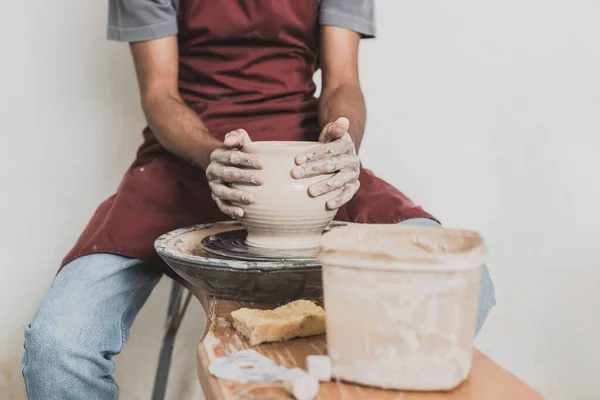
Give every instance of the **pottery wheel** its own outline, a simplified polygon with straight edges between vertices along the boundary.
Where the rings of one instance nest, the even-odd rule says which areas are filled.
[[[203,243],[205,240],[222,245],[224,237],[229,242],[243,243],[245,232],[239,222],[230,221],[211,224],[203,224],[180,229],[166,233],[156,240],[155,248],[160,256],[177,274],[191,285],[200,289],[210,295],[223,299],[242,301],[268,303],[281,303],[303,298],[319,298],[322,294],[321,268],[314,258],[281,258],[281,253],[276,254],[276,258],[268,258],[263,251],[257,258],[249,259],[247,253],[244,260],[230,255],[221,255],[205,250]],[[346,224],[333,222],[330,227]],[[235,234],[222,236],[221,233],[234,232]],[[225,247],[229,252],[232,247]],[[272,257],[273,253],[266,254]]]
[[[206,237],[202,240],[201,245],[204,251],[219,256],[241,260],[264,261],[282,261],[293,260],[296,262],[305,262],[308,264],[318,265],[315,256],[315,249],[297,249],[293,250],[261,248],[249,246],[245,243],[246,232],[244,229],[217,233]]]

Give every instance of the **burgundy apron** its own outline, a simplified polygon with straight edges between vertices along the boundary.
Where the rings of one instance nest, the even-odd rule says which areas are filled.
[[[318,140],[320,129],[318,121],[313,74],[317,67],[319,36],[317,0],[181,0],[178,13],[180,57],[179,90],[184,101],[199,114],[210,131],[219,139],[233,129],[244,128],[254,141],[275,140]],[[143,132],[144,140],[131,167],[126,173],[116,193],[100,205],[74,247],[63,261],[63,265],[83,255],[94,253],[112,253],[143,260],[171,276],[177,276],[161,260],[153,249],[153,241],[164,232],[191,225],[230,219],[220,212],[212,199],[204,170],[192,166],[166,151],[147,127]],[[393,223],[412,218],[433,218],[400,192],[365,169],[361,169],[360,179],[361,187],[353,199],[338,212],[335,220],[365,223]]]

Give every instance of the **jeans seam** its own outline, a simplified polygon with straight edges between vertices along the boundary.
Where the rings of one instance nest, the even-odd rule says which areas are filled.
[[[118,350],[119,352],[123,349],[125,342],[124,320],[125,317],[135,301],[136,297],[139,292],[146,285],[142,285],[135,290],[133,294],[130,302],[128,306],[124,312],[120,320],[121,342],[121,343]]]
[[[118,345],[117,353],[120,353],[124,347],[125,343],[124,320],[125,317],[135,301],[136,297],[139,292],[144,286],[144,284],[135,290],[128,305],[121,318],[120,321],[121,340],[119,347]],[[117,383],[113,380],[106,379],[106,377],[102,377],[102,381],[103,380],[114,385],[117,391],[117,397],[119,392],[119,387]]]
[[[25,370],[28,366],[29,356],[27,348],[25,341],[24,340],[23,346],[25,350],[25,354],[24,355],[25,359],[24,364],[21,370],[21,373],[23,377],[26,395],[26,398],[29,399],[32,397],[29,394],[28,384],[27,379],[25,376]],[[31,328],[31,324],[28,324],[25,329],[26,330]]]

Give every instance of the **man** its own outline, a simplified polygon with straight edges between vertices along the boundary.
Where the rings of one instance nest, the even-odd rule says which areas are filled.
[[[115,195],[102,203],[68,257],[30,325],[26,328],[23,373],[29,399],[115,399],[119,390],[111,375],[114,365],[111,359],[124,347],[133,320],[163,273],[176,277],[160,260],[152,248],[153,240],[164,232],[180,227],[244,216],[241,208],[232,206],[232,201],[253,202],[251,195],[231,188],[230,183],[262,184],[261,161],[237,150],[248,140],[309,140],[322,142],[315,151],[298,155],[292,174],[295,179],[334,173],[333,177],[309,188],[310,196],[321,196],[328,209],[339,209],[336,219],[364,223],[407,223],[436,224],[434,219],[397,190],[361,167],[357,154],[363,136],[366,112],[358,74],[359,38],[374,36],[373,0],[110,0],[109,39],[130,42],[141,94],[141,101],[149,126],[144,132],[144,141]],[[483,277],[478,322],[478,330],[494,303],[493,287],[486,270]],[[318,65],[322,71],[323,91],[317,100],[312,77]],[[342,195],[332,198],[329,192],[343,187]]]

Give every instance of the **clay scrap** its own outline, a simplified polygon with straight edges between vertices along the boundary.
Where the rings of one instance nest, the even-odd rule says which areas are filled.
[[[220,379],[241,383],[272,382],[286,380],[289,374],[289,370],[275,363],[275,362],[253,350],[249,349],[228,354],[218,358],[209,365],[209,370],[211,374]]]
[[[210,373],[217,378],[229,381],[248,384],[249,383],[259,383],[255,388],[263,387],[262,383],[266,384],[273,383],[282,387],[297,400],[313,400],[317,395],[319,391],[319,380],[300,368],[288,369],[275,363],[275,362],[253,350],[249,349],[231,353],[216,359],[209,366]]]
[[[322,382],[327,382],[332,379],[331,364],[331,360],[328,356],[322,355],[309,355],[306,359],[306,364],[307,370],[309,375],[317,379]]]
[[[296,400],[311,400],[315,398],[319,391],[319,380],[300,368],[294,368],[288,371],[288,376],[284,382],[284,387],[288,393],[293,395]]]
[[[242,308],[231,313],[231,318],[235,329],[248,340],[251,345],[256,345],[267,342],[274,342],[287,340],[298,337],[306,337],[325,333],[325,312],[323,308],[308,300],[297,300],[272,310],[262,310]]]

